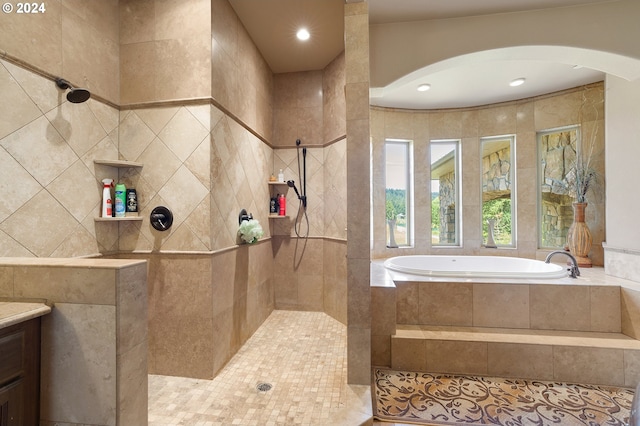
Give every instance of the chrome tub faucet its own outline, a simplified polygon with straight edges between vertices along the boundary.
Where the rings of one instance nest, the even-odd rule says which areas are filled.
[[[562,254],[568,256],[573,264],[568,269],[570,277],[575,278],[580,277],[580,272],[576,258],[568,252],[563,250],[556,250],[548,254],[544,262],[549,264],[552,257],[557,254]]]

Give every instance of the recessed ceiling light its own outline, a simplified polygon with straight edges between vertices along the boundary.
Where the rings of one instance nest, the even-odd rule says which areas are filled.
[[[310,34],[308,30],[305,28],[300,28],[296,34],[296,35],[299,40],[304,41],[308,40],[310,38]]]
[[[525,82],[525,78],[519,78],[512,80],[509,84],[510,86],[514,87],[522,85]]]
[[[418,92],[419,91],[422,92],[426,91],[430,89],[430,85],[428,84],[422,84],[417,87]]]

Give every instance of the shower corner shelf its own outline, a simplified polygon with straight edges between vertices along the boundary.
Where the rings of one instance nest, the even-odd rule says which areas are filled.
[[[269,214],[268,217],[270,219],[287,219],[288,217],[287,215],[283,216],[275,214]]]
[[[136,162],[124,160],[108,160],[94,159],[94,164],[101,165],[118,168],[143,168],[143,163]],[[142,221],[144,217],[140,216],[130,216],[128,217],[105,217],[94,217],[94,222],[111,222],[134,221]]]
[[[280,186],[288,186],[287,182],[285,182],[269,181],[268,183],[269,185]]]
[[[142,221],[144,217],[140,216],[130,216],[128,217],[95,217],[94,220],[96,222],[111,222],[130,221]]]
[[[94,162],[96,164],[120,168],[143,168],[143,163],[136,162],[124,160],[99,160],[95,159]]]

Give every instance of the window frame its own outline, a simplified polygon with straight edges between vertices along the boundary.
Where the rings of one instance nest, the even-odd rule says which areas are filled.
[[[581,128],[580,124],[573,124],[564,126],[541,130],[536,132],[536,144],[537,166],[536,192],[537,214],[536,222],[537,232],[537,248],[543,250],[553,250],[564,249],[566,243],[561,246],[548,246],[543,244],[543,224],[542,220],[543,212],[543,196],[542,185],[544,184],[545,177],[543,164],[541,138],[545,136],[556,133],[567,132],[574,130],[576,131],[576,138],[575,142],[576,148],[576,154],[581,144]]]
[[[387,244],[387,230],[386,207],[387,195],[386,197],[387,183],[387,145],[406,145],[404,160],[406,169],[405,181],[406,213],[405,219],[406,225],[406,244],[398,244],[398,248],[413,248],[415,240],[414,235],[414,140],[391,138],[385,138],[384,145],[384,174],[385,178],[384,182],[385,200],[383,208],[385,209],[385,247]]]
[[[496,243],[497,248],[517,248],[517,191],[516,136],[515,134],[493,136],[480,137],[479,141],[480,163],[480,226],[481,244],[484,248],[486,244],[483,234],[485,224],[483,218],[484,201],[483,200],[483,150],[483,143],[488,142],[504,140],[509,140],[510,148],[510,168],[509,172],[511,180],[511,232],[511,244],[500,244]]]
[[[463,229],[462,186],[462,146],[461,139],[433,139],[429,141],[429,169],[430,207],[429,211],[431,212],[433,204],[432,193],[431,189],[433,180],[432,177],[434,163],[432,160],[434,145],[454,145],[453,156],[454,164],[455,194],[454,198],[455,206],[455,219],[454,242],[450,243],[439,243],[435,244],[433,241],[433,232],[430,225],[430,234],[429,239],[431,247],[440,248],[459,248],[463,247],[463,237],[462,233]],[[446,156],[443,155],[438,161]]]

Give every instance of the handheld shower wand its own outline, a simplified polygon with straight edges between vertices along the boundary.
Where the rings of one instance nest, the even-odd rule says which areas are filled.
[[[294,189],[295,193],[300,201],[301,201],[304,208],[306,208],[306,196],[300,194],[296,186],[295,185],[295,181],[293,180],[288,180],[287,183],[288,186]]]

